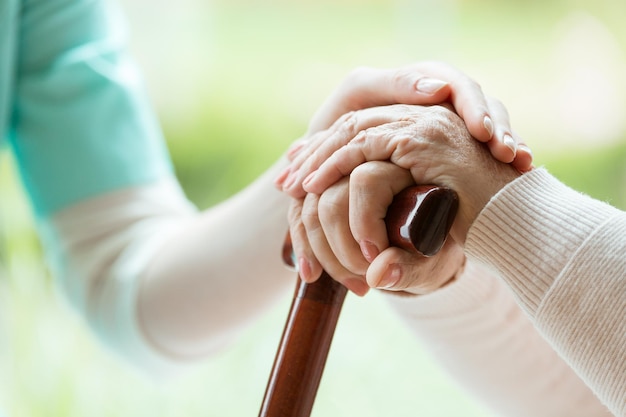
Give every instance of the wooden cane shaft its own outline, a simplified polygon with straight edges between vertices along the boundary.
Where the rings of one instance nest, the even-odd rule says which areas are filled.
[[[348,290],[324,272],[315,283],[307,284],[298,278],[295,294],[277,353],[261,410],[260,416],[268,417],[289,416],[309,416],[311,411],[344,299]]]

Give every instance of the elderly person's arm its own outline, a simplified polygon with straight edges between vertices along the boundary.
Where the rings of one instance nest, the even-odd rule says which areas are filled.
[[[511,293],[534,327],[612,412],[619,416],[626,415],[626,348],[626,323],[624,319],[626,286],[626,213],[568,188],[543,169],[536,169],[522,175],[510,166],[494,160],[486,149],[471,138],[458,116],[442,106],[429,108],[397,106],[395,117],[390,114],[395,110],[389,107],[379,109],[384,122],[349,138],[348,143],[319,165],[314,174],[300,173],[309,179],[303,184],[306,191],[319,195],[345,175],[358,173],[357,167],[365,161],[388,161],[410,172],[412,180],[417,183],[447,186],[456,190],[460,198],[459,213],[451,232],[452,239],[464,248],[469,263],[494,272]],[[370,285],[377,286],[392,274],[394,282],[384,288],[409,291],[420,279],[421,259],[415,257],[409,263],[407,254],[400,255],[382,239],[384,232],[374,213],[380,212],[387,200],[371,198],[370,204],[350,205],[350,227],[357,247],[370,247],[361,256],[372,260],[364,272]],[[367,189],[358,185],[350,188],[350,194]],[[493,108],[501,114],[505,114],[500,104],[494,101]],[[508,314],[508,310],[494,309],[493,314]],[[346,260],[342,260],[342,265],[355,265]],[[507,332],[492,335],[496,339]]]

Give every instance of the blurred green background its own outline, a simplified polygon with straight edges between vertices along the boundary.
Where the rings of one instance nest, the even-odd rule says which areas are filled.
[[[624,209],[626,205],[626,5],[622,0],[574,1],[417,0],[395,1],[320,0],[278,1],[123,0],[129,21],[132,49],[145,74],[148,87],[166,133],[178,175],[190,199],[204,209],[238,190],[267,168],[293,140],[303,133],[313,112],[341,79],[355,66],[393,67],[420,60],[446,60],[478,79],[486,92],[499,98],[508,106],[514,128],[534,150],[536,161],[573,187]],[[3,152],[0,162],[0,400],[8,416],[256,416],[290,300],[286,299],[266,314],[229,350],[188,370],[174,381],[153,383],[105,351],[58,297],[42,259],[29,208],[14,173],[10,156]],[[361,299],[348,296],[316,403],[313,416],[491,416],[488,410],[462,392],[429,359],[420,346],[391,315],[380,298],[373,294]]]

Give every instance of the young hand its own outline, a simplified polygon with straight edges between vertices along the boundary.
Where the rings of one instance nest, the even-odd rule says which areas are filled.
[[[376,106],[395,104],[432,104],[449,103],[465,122],[470,133],[479,141],[487,143],[494,157],[503,162],[511,162],[521,173],[532,168],[532,154],[530,150],[511,129],[508,116],[495,118],[490,107],[490,99],[484,95],[479,85],[473,80],[450,65],[439,62],[423,62],[395,69],[359,68],[353,71],[331,95],[321,107],[311,121],[307,135],[293,145],[287,153],[293,162],[275,180],[276,185],[295,196],[302,197],[304,193],[300,186],[302,178],[298,170],[304,161],[314,156],[317,160],[322,160],[343,144],[339,142],[333,142],[333,146],[320,148],[321,144],[333,138],[338,133],[344,136],[355,136],[359,131],[374,126],[377,120],[356,120],[351,112]],[[345,132],[336,132],[342,128]]]

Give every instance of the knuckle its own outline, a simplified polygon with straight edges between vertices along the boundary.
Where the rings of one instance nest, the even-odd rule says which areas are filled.
[[[319,223],[319,216],[317,211],[315,210],[303,210],[302,214],[301,215],[301,221],[304,226],[308,230],[316,228],[318,223]]]
[[[462,118],[458,114],[443,106],[433,106],[432,108],[433,115],[425,121],[427,125],[427,132],[431,134],[444,134],[449,133],[451,128],[455,128],[461,127],[465,128],[465,124]]]
[[[505,116],[508,117],[509,115],[508,111],[504,105],[499,99],[492,97],[487,97],[487,104],[490,109],[493,109],[500,114]]]
[[[476,80],[472,78],[468,77],[467,76],[466,81],[470,87],[482,93],[482,87],[480,83]]]
[[[341,132],[345,135],[354,135],[357,133],[359,122],[358,113],[354,111],[351,111],[345,115],[343,120],[341,124]]]
[[[490,96],[487,96],[486,98],[487,104],[491,106],[492,105],[497,107],[498,106],[503,106],[502,102],[498,99],[494,97]]]
[[[300,203],[298,202],[293,202],[289,207],[287,216],[289,223],[290,224],[297,224],[301,216],[301,210],[302,208]]]
[[[395,142],[396,154],[397,156],[401,155],[405,155],[411,153],[414,149],[417,142],[413,135],[404,134],[395,138]],[[430,122],[420,127],[421,133],[422,134],[418,136],[424,135],[429,136],[430,127],[432,123]]]
[[[318,207],[317,214],[319,220],[328,223],[340,218],[341,214],[347,211],[347,203],[342,200],[344,199],[338,198],[331,193],[326,193],[322,195],[319,201]]]
[[[346,78],[347,80],[352,81],[358,81],[363,79],[369,76],[371,73],[373,69],[371,67],[365,66],[357,66],[349,72]]]
[[[357,111],[348,111],[348,112],[339,117],[332,125],[332,138],[342,138],[351,137],[355,135],[358,128],[359,120]]]
[[[346,122],[353,116],[354,111],[348,111],[336,119],[332,125],[332,129],[337,130],[341,129]],[[324,137],[328,134],[327,133],[322,131],[318,133],[320,137]]]
[[[372,131],[373,128],[367,128],[369,129],[362,130],[356,133],[354,137],[349,143],[349,145],[355,146],[359,146],[364,145],[367,143],[369,135]]]
[[[393,71],[391,76],[391,80],[392,84],[398,87],[402,87],[408,83],[411,83],[419,77],[416,77],[417,72],[408,67],[402,67]]]
[[[350,180],[351,184],[358,185],[363,185],[371,183],[372,180],[377,177],[378,172],[380,167],[377,160],[371,162],[365,163],[358,166],[353,170],[350,176]]]

